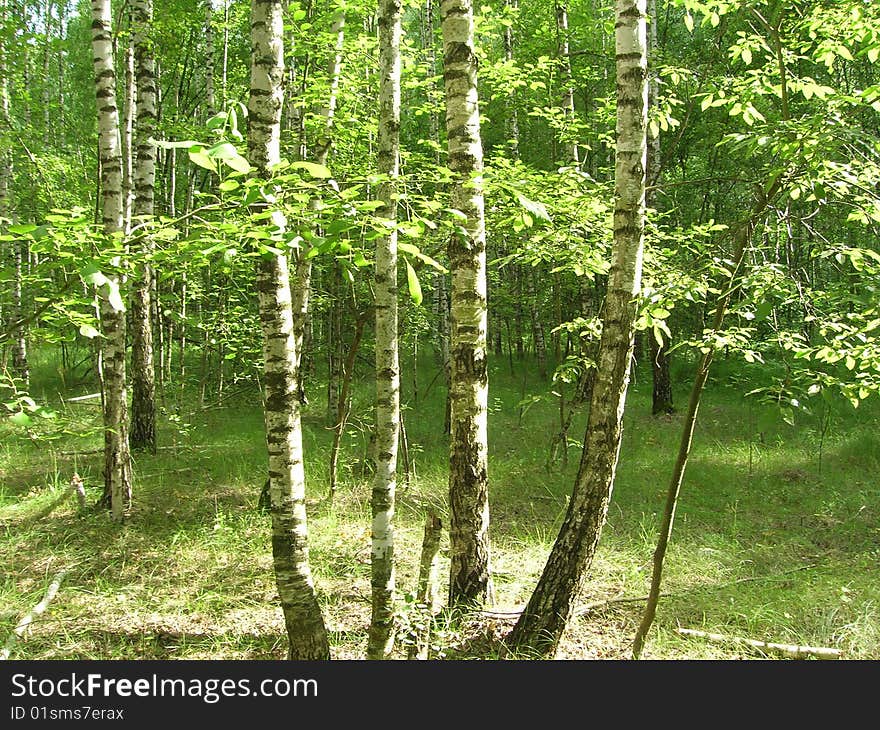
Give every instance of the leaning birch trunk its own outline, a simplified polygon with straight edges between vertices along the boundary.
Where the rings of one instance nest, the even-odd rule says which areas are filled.
[[[376,247],[375,283],[376,330],[375,335],[376,379],[376,469],[371,497],[372,517],[371,589],[372,611],[367,655],[369,659],[383,659],[389,654],[394,642],[394,597],[395,583],[393,522],[397,473],[398,440],[400,431],[400,388],[397,289],[397,179],[399,175],[399,139],[401,92],[401,67],[400,52],[401,30],[401,0],[379,0],[378,13],[380,89],[379,93],[378,172],[384,177],[378,188],[378,198],[383,203],[376,213],[389,222],[388,234],[378,237]]]
[[[150,140],[154,136],[157,116],[155,63],[153,55],[152,27],[153,19],[153,0],[132,0],[133,39],[137,85],[136,122],[136,161],[133,177],[134,197],[133,214],[137,224],[151,226],[149,219],[154,214],[154,190],[156,163],[156,147]],[[156,406],[151,297],[153,282],[152,267],[148,260],[152,249],[149,236],[145,236],[141,252],[146,259],[141,265],[131,296],[132,346],[132,401],[130,447],[156,453]]]
[[[450,604],[482,604],[491,592],[490,565],[487,436],[488,374],[487,370],[486,241],[481,173],[483,166],[480,132],[472,0],[443,0],[440,5],[443,37],[448,165],[455,177],[451,190],[450,207],[461,212],[464,218],[456,223],[458,230],[448,238],[448,253],[452,277],[450,351],[451,358],[450,512]]]
[[[103,399],[103,421],[105,438],[104,493],[101,504],[109,504],[113,519],[120,522],[131,501],[131,464],[128,441],[125,342],[125,313],[118,295],[120,280],[117,275],[109,275],[100,295],[100,315],[103,333],[101,348]],[[116,98],[116,78],[112,55],[111,0],[92,0],[92,45],[95,77],[101,176],[101,213],[104,234],[111,237],[124,233],[122,177],[122,158],[119,140],[119,116]],[[113,264],[121,263],[118,256]],[[117,240],[110,245],[119,245]]]
[[[622,425],[633,347],[633,335],[641,277],[643,247],[647,109],[645,0],[617,0],[616,46],[618,94],[614,229],[612,259],[598,359],[598,366],[582,457],[567,513],[538,584],[508,640],[514,647],[533,650],[544,656],[554,655],[579,597],[600,538],[612,492],[622,432]]]
[[[287,260],[283,255],[266,252],[257,261],[257,285],[263,341],[265,398],[265,421],[268,451],[274,569],[289,642],[288,658],[310,660],[329,659],[329,645],[323,618],[314,588],[309,565],[307,524],[300,410],[296,379],[296,353]],[[251,0],[251,40],[252,50],[248,145],[249,157],[257,175],[265,179],[271,175],[271,168],[280,161],[280,117],[283,100],[283,37],[282,4],[280,0]],[[256,204],[257,213],[264,209],[265,204]]]

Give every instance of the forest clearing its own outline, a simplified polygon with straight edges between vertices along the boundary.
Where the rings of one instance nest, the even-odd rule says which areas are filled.
[[[481,5],[468,0],[0,0],[0,659],[373,659],[880,659],[880,429],[880,6],[864,0],[492,0]]]

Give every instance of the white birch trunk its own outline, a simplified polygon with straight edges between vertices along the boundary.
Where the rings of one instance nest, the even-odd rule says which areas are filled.
[[[22,323],[23,267],[24,254],[26,247],[24,243],[10,242],[8,252],[11,267],[13,271],[12,296],[11,305],[6,313],[6,324],[12,340],[12,369],[14,374],[21,382],[22,389],[26,391],[29,387],[29,373],[26,330]],[[6,219],[10,219],[10,193],[9,184],[12,179],[13,163],[11,152],[5,148],[0,151],[0,219]],[[0,121],[5,128],[10,126],[10,103],[6,39],[0,36]],[[0,233],[4,231],[5,223],[0,220]]]
[[[393,604],[395,585],[393,523],[397,474],[398,441],[400,429],[400,382],[398,336],[397,275],[397,230],[391,227],[388,234],[377,239],[375,274],[376,343],[376,470],[371,498],[372,514],[372,613],[367,658],[382,659],[390,653],[394,641]],[[379,95],[378,172],[388,178],[379,184],[378,198],[383,204],[377,213],[395,227],[397,220],[397,179],[399,175],[399,139],[401,96],[401,4],[400,0],[379,0],[378,9],[380,90]]]
[[[114,308],[105,286],[100,299],[100,314],[104,337],[102,341],[103,421],[105,433],[104,502],[109,502],[113,519],[121,522],[131,500],[131,464],[128,443],[125,342],[125,312]],[[112,54],[111,0],[92,0],[92,44],[96,91],[101,177],[101,216],[104,233],[108,236],[124,233],[122,177],[122,161],[119,132],[119,116],[116,97],[116,78]],[[110,287],[118,287],[120,283],[118,276],[110,275]]]
[[[325,626],[310,572],[300,409],[296,378],[297,353],[294,334],[287,258],[282,255],[266,253],[257,262],[257,284],[263,338],[266,436],[268,451],[274,569],[289,641],[288,658],[293,659],[329,659],[329,646]],[[280,161],[280,119],[283,100],[282,80],[284,72],[282,6],[281,0],[251,0],[251,40],[252,48],[248,146],[250,160],[259,176],[268,180],[272,167]]]
[[[155,134],[157,115],[157,90],[152,38],[153,0],[132,0],[133,39],[137,84],[136,125],[136,163],[133,176],[134,198],[133,213],[137,224],[141,224],[154,214],[154,190],[156,171],[156,147],[150,140]],[[132,407],[130,444],[133,449],[141,449],[156,453],[156,420],[155,379],[151,297],[153,286],[153,272],[149,262],[145,261],[141,266],[132,293]],[[141,250],[147,257],[153,248],[147,236]]]
[[[490,592],[489,510],[488,493],[487,430],[488,374],[487,368],[486,241],[481,173],[483,165],[477,90],[477,60],[473,41],[474,26],[471,0],[441,0],[441,17],[444,47],[444,71],[448,152],[448,166],[456,176],[451,189],[450,207],[464,214],[460,229],[449,238],[448,251],[452,277],[450,350],[451,360],[451,419],[449,491],[450,495],[450,604],[481,604]]]
[[[131,35],[126,45],[125,64],[125,102],[123,108],[122,137],[123,171],[123,216],[126,233],[130,233],[134,194],[133,179],[134,169],[134,121],[136,114],[137,90],[135,74],[134,39]],[[131,27],[131,14],[129,14],[129,24]]]
[[[214,43],[213,20],[213,4],[212,0],[205,0],[205,54],[204,58],[205,64],[205,109],[206,113],[209,118],[216,112],[216,102],[214,84]]]
[[[295,266],[296,272],[293,290],[293,311],[297,358],[297,375],[299,382],[301,401],[305,398],[301,380],[302,363],[304,355],[305,333],[309,326],[312,267],[312,259],[308,257],[309,245],[304,243],[298,253]],[[316,147],[314,162],[326,166],[332,146],[332,136],[342,62],[342,55],[345,33],[345,14],[340,10],[335,17],[332,30],[336,35],[335,52],[328,69],[330,87],[326,105],[320,110],[324,120],[325,135]],[[331,416],[338,411],[336,402],[330,403],[328,398],[328,411]],[[338,376],[335,384],[331,367],[331,381],[328,387],[332,390],[338,382]],[[304,143],[300,155],[303,159],[306,155]],[[312,204],[316,205],[318,201],[314,199]]]
[[[617,112],[614,231],[612,258],[598,358],[598,364],[581,462],[566,517],[534,593],[511,634],[510,644],[553,656],[581,592],[599,542],[613,488],[622,432],[622,422],[632,357],[634,326],[641,280],[644,229],[647,114],[646,0],[616,0]]]
[[[561,105],[565,116],[569,122],[573,122],[575,115],[574,90],[572,84],[572,77],[570,55],[568,14],[565,2],[556,4],[556,17],[558,41],[558,55],[560,63],[560,80],[562,88],[561,99]],[[562,142],[565,164],[580,165],[579,151],[576,141],[569,137],[569,130],[565,130]]]

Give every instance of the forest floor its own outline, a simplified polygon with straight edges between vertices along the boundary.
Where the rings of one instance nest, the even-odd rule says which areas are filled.
[[[35,369],[35,387],[59,413],[59,418],[34,427],[28,436],[4,422],[0,430],[0,647],[61,571],[64,578],[54,599],[11,650],[20,659],[271,659],[285,656],[286,642],[273,576],[268,517],[257,509],[266,461],[258,389],[232,386],[223,402],[199,408],[189,397],[175,407],[168,396],[160,421],[158,455],[136,455],[133,511],[122,528],[101,511],[79,511],[73,498],[42,514],[66,489],[74,471],[83,476],[90,505],[101,495],[101,437],[98,401],[62,401],[94,391],[92,384],[63,388],[53,361]],[[651,659],[729,659],[774,656],[733,641],[714,642],[678,634],[681,627],[764,641],[834,648],[850,659],[880,659],[880,480],[880,408],[870,401],[857,411],[843,404],[824,423],[803,412],[792,425],[782,421],[775,406],[757,404],[719,376],[707,389],[664,574],[663,597],[643,657]],[[493,364],[490,377],[490,480],[492,557],[497,603],[491,614],[441,616],[434,637],[433,658],[496,658],[503,638],[534,587],[566,509],[580,455],[585,413],[574,419],[567,465],[547,463],[551,436],[558,430],[559,408],[551,383],[513,373],[505,360]],[[681,430],[681,414],[657,418],[650,415],[650,373],[642,367],[630,392],[617,481],[603,537],[580,602],[584,608],[567,633],[559,657],[570,659],[627,659],[648,588],[658,521]],[[311,563],[336,659],[364,658],[370,607],[370,483],[362,474],[371,408],[368,366],[364,365],[341,455],[341,484],[332,504],[326,497],[331,436],[317,384],[304,418]],[[397,519],[398,588],[401,596],[414,590],[426,506],[446,514],[446,440],[442,434],[442,389],[427,366],[419,374],[422,392],[417,404],[411,379],[403,390],[412,475],[399,487]],[[688,389],[685,368],[675,391],[681,403]],[[403,621],[411,615],[405,600],[400,602]]]

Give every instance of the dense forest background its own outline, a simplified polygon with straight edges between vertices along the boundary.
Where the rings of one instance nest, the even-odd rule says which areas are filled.
[[[877,391],[880,386],[880,8],[870,0],[690,0],[380,1],[95,0],[90,3],[0,0],[0,564],[0,613],[4,658],[514,658],[880,657]]]

